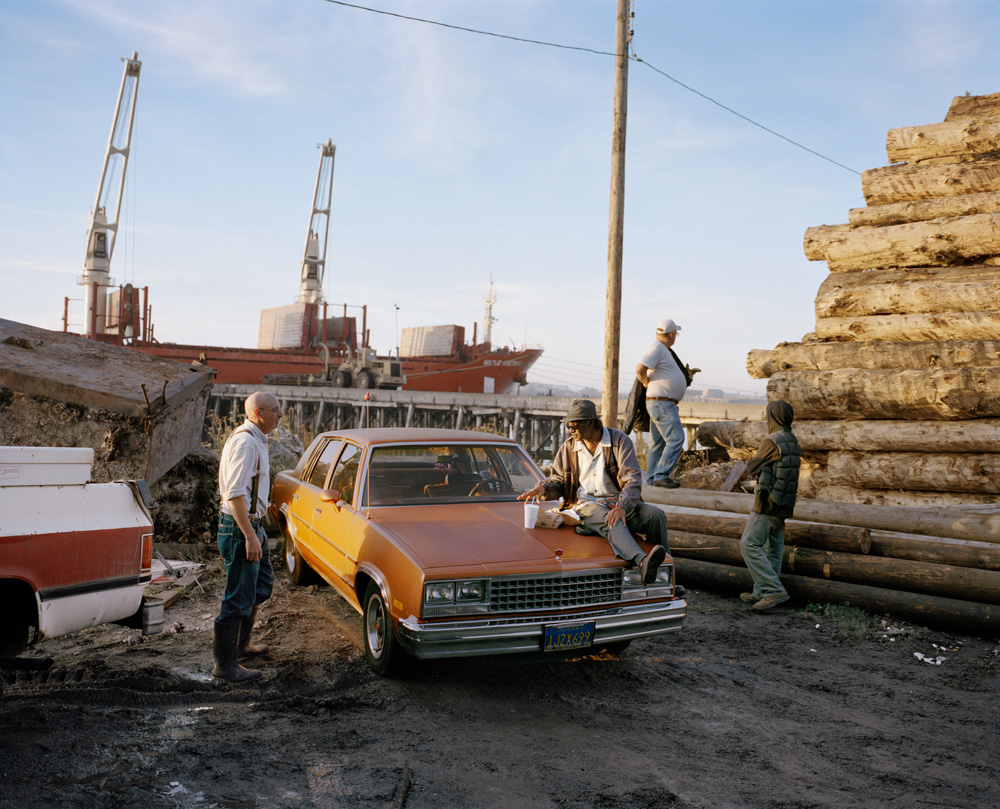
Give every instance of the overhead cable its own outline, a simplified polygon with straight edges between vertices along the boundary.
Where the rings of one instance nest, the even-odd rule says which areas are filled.
[[[338,0],[323,0],[328,3],[373,13],[469,33],[547,47],[585,52],[602,56],[616,56],[616,53],[578,46],[567,45],[503,34],[465,27],[424,18],[415,17]],[[861,176],[860,172],[820,153],[742,114],[709,96],[697,90],[636,56],[634,52],[626,58],[645,66],[681,87],[749,123],[783,140],[792,145],[856,175]]]

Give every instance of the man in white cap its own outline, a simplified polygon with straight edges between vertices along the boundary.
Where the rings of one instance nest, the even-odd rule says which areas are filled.
[[[680,420],[678,406],[698,369],[691,369],[680,361],[672,348],[681,329],[672,319],[665,319],[657,325],[655,339],[646,349],[636,367],[636,375],[641,384],[646,387],[646,408],[650,418],[651,445],[647,457],[646,484],[664,488],[675,488],[680,485],[671,477],[684,446],[684,430]]]

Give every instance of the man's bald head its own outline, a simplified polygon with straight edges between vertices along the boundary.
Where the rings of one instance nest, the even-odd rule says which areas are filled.
[[[274,430],[277,426],[281,416],[280,402],[274,394],[266,391],[257,391],[248,396],[245,402],[245,412],[247,419],[253,423],[266,434]]]

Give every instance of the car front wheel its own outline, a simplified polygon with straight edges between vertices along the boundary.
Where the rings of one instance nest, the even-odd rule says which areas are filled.
[[[319,582],[319,576],[302,557],[298,550],[294,538],[286,527],[283,532],[285,539],[285,561],[290,579],[294,584],[303,586]]]
[[[396,639],[391,618],[381,591],[377,583],[373,581],[368,584],[364,598],[363,617],[363,639],[366,658],[373,671],[380,676],[390,676],[402,673],[409,660],[409,656]]]

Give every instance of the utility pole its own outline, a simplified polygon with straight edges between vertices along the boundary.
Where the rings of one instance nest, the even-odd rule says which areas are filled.
[[[628,47],[630,31],[629,0],[617,0],[612,163],[610,200],[604,362],[602,408],[602,418],[605,426],[618,428],[618,399],[622,272],[627,98]]]

